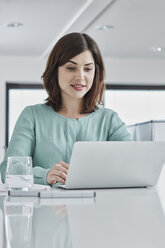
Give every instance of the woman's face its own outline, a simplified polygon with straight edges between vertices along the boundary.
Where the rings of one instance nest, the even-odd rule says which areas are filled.
[[[62,98],[67,97],[73,98],[75,99],[79,99],[83,98],[85,94],[89,91],[92,86],[94,78],[95,72],[95,65],[93,57],[90,51],[86,50],[71,59],[65,64],[59,67],[58,70],[58,80],[61,91]]]

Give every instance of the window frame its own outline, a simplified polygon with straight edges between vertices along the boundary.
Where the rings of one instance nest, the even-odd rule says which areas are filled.
[[[106,90],[112,89],[113,90],[165,90],[165,85],[155,85],[157,84],[149,85],[144,85],[136,84],[138,85],[124,84],[114,84],[106,83]]]

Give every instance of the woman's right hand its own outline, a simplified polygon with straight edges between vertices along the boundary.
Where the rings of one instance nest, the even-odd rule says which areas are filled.
[[[66,179],[68,171],[69,166],[70,165],[62,161],[58,162],[57,164],[53,165],[53,166],[49,171],[47,175],[47,180],[48,184],[54,184],[58,182],[63,183],[61,184],[65,184]]]

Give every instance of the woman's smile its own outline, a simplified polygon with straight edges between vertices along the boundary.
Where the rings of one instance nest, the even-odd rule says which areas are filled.
[[[87,86],[83,84],[72,84],[71,86],[74,90],[79,91],[85,90],[83,89]]]

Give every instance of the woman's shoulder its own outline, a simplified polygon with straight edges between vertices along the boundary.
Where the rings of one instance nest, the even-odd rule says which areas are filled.
[[[41,119],[46,118],[50,115],[51,111],[52,113],[52,108],[48,106],[45,104],[36,104],[34,105],[29,105],[24,108],[20,116],[23,117],[27,117],[31,119],[35,119],[36,118],[38,119],[43,118]]]
[[[40,104],[30,105],[26,106],[23,111],[28,112],[34,112],[32,111],[37,112],[46,112],[50,111],[51,107],[50,107],[43,103],[44,104]]]
[[[98,116],[102,116],[111,117],[117,115],[117,114],[114,110],[107,108],[99,108],[96,110],[96,114],[100,115]]]

